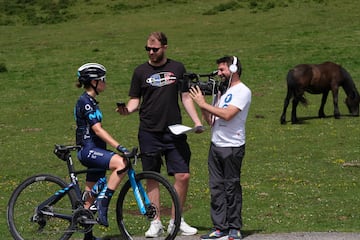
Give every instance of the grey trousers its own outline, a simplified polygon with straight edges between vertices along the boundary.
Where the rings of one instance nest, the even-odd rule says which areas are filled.
[[[209,150],[208,164],[209,178],[209,184],[211,196],[211,218],[215,228],[221,230],[236,229],[240,230],[242,226],[242,218],[241,214],[242,208],[242,188],[240,182],[240,180],[242,161],[245,154],[245,145],[238,147],[217,147],[212,143]]]

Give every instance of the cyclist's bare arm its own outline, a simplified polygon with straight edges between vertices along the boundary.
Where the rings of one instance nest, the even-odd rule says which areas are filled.
[[[95,134],[103,140],[110,145],[115,148],[118,146],[119,146],[119,142],[116,141],[106,130],[102,128],[102,126],[100,122],[98,122],[91,127]]]

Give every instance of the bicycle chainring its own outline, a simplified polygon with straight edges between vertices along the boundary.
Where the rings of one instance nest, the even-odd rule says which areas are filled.
[[[74,211],[72,219],[72,229],[77,229],[75,230],[79,232],[86,233],[88,232],[92,229],[93,225],[97,222],[94,220],[94,216],[92,212],[88,209],[83,208],[79,208]]]

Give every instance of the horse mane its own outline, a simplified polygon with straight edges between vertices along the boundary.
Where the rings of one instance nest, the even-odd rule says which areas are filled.
[[[343,77],[344,82],[343,82],[342,86],[347,96],[348,96],[351,98],[359,97],[359,93],[351,76],[348,71],[341,66],[340,67],[340,71]]]

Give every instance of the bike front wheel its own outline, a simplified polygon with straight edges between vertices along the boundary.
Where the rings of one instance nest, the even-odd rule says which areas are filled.
[[[62,240],[69,239],[74,232],[70,230],[71,226],[71,219],[65,219],[65,216],[72,216],[72,212],[76,204],[76,195],[74,190],[72,189],[56,202],[49,204],[42,204],[48,199],[52,197],[57,193],[67,187],[67,184],[61,179],[55,176],[44,174],[43,174],[30,177],[21,183],[13,192],[8,203],[7,210],[7,221],[12,237],[17,240],[28,239],[35,239],[39,240],[44,239],[60,239]],[[46,212],[64,216],[64,218],[51,216],[51,214],[47,215],[42,214],[39,208],[46,211]]]
[[[155,172],[145,171],[134,176],[137,183],[142,185],[151,201],[151,205],[147,207],[147,214],[141,214],[134,196],[133,190],[129,180],[125,183],[120,192],[118,197],[116,209],[117,221],[120,231],[125,239],[134,239],[137,237],[143,237],[150,226],[150,222],[154,219],[160,218],[163,225],[162,229],[157,236],[151,236],[158,239],[171,240],[175,238],[179,230],[181,215],[180,204],[177,193],[171,184],[161,175]],[[157,203],[153,199],[154,192],[150,190],[149,182],[159,186],[159,202]],[[169,224],[171,219],[173,219],[171,224]]]

